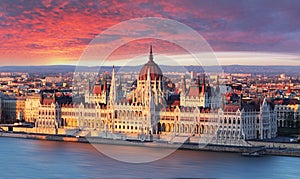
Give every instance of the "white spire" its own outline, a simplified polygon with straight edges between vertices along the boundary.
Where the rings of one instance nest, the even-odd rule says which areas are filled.
[[[116,98],[116,91],[115,80],[115,76],[114,65],[112,71],[112,76],[110,89],[109,98],[109,105],[111,106],[115,104]]]
[[[147,74],[147,79],[148,87],[149,97],[148,95],[149,101],[149,106],[151,101],[152,95],[152,89],[151,82],[150,69],[148,69]]]

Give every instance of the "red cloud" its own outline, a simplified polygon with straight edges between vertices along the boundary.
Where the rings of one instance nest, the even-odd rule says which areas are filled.
[[[0,65],[7,65],[7,60],[14,59],[14,64],[24,64],[31,65],[31,63],[47,64],[50,59],[62,59],[65,61],[76,61],[92,39],[106,29],[120,22],[134,18],[147,17],[162,17],[174,19],[184,23],[195,29],[209,41],[214,49],[222,51],[227,50],[233,51],[236,50],[280,51],[282,49],[289,49],[297,51],[294,39],[299,38],[299,32],[293,36],[289,35],[291,30],[298,31],[300,24],[295,19],[299,12],[295,11],[296,4],[292,6],[288,6],[284,4],[258,4],[250,8],[242,3],[221,2],[217,4],[210,1],[157,1],[155,2],[146,0],[142,1],[121,2],[116,0],[110,1],[58,1],[45,0],[41,1],[21,1],[17,5],[9,1],[0,1]],[[129,44],[115,53],[122,55],[127,52],[134,53],[146,53],[150,41],[145,41],[135,42],[137,45]],[[176,51],[176,47],[169,48],[165,48],[165,45],[173,46],[164,42],[161,42],[154,45],[162,47],[157,49],[164,50],[167,54],[171,50]],[[266,12],[264,8],[269,9]],[[24,60],[31,60],[27,62]]]

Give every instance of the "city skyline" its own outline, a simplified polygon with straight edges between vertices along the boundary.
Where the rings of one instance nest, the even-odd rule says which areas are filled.
[[[197,0],[137,0],[0,0],[0,138],[1,178],[193,178],[297,178],[299,171],[296,166],[300,161],[300,49],[300,0],[279,1],[265,0],[215,0],[211,1]]]
[[[268,1],[263,2],[255,1],[251,3],[218,1],[219,3],[199,1],[193,1],[185,2],[177,1],[170,3],[163,1],[155,4],[149,1],[130,3],[114,1],[115,2],[91,1],[84,2],[74,1],[52,1],[48,0],[39,2],[30,1],[26,2],[19,1],[15,2],[9,1],[1,1],[0,14],[1,23],[0,34],[1,38],[0,57],[0,66],[15,65],[76,65],[83,51],[94,38],[108,28],[123,21],[143,17],[159,17],[172,19],[189,26],[195,30],[206,39],[214,51],[220,65],[230,65],[234,64],[245,65],[300,65],[299,50],[299,29],[297,1],[290,1],[290,3],[284,3]],[[114,64],[119,63],[120,59],[134,59],[138,56],[145,55],[150,43],[154,44],[156,54],[166,54],[176,58],[187,54],[179,47],[170,43],[150,39],[133,42],[125,45],[118,49],[114,53],[116,59],[112,59]],[[115,36],[111,36],[109,40],[114,40]]]

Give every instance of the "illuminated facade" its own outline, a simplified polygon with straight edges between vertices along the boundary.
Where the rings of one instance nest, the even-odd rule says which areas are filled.
[[[30,122],[35,122],[39,115],[38,116],[39,112],[40,100],[40,95],[35,95],[31,96],[27,96],[25,103],[25,110],[24,108],[25,114],[25,118],[24,116],[25,121]]]
[[[221,94],[218,86],[213,89],[205,83],[205,75],[202,79],[202,84],[200,84],[200,79],[190,86],[189,89],[185,89],[185,85],[182,87],[179,100],[169,101],[169,94],[165,87],[165,79],[160,68],[154,61],[151,46],[149,60],[141,70],[135,86],[131,92],[125,100],[118,99],[117,95],[116,78],[114,68],[112,71],[110,84],[99,88],[96,94],[86,96],[86,103],[76,104],[58,105],[53,103],[47,106],[39,105],[39,117],[36,123],[36,127],[40,128],[45,127],[50,127],[90,131],[89,135],[96,136],[112,136],[115,138],[125,138],[129,136],[144,140],[150,140],[154,137],[171,141],[178,136],[186,136],[190,138],[196,138],[203,142],[208,142],[222,144],[242,144],[245,140],[254,139],[267,139],[276,137],[277,131],[276,115],[265,99],[256,104],[252,105],[230,104],[221,106]],[[210,92],[206,89],[210,88]]]

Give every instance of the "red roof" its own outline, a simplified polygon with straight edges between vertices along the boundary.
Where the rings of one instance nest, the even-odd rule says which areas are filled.
[[[180,106],[180,100],[174,100],[172,104],[170,105],[175,106]]]
[[[274,100],[274,104],[277,105],[281,105],[283,102],[283,100],[281,99],[279,100]]]
[[[43,98],[42,104],[47,105],[49,105],[55,102],[53,98],[45,98],[44,100]]]
[[[97,85],[95,85],[93,91],[93,93],[97,95],[100,94],[101,94],[102,90],[101,86]]]
[[[188,95],[189,97],[193,96],[194,97],[199,96],[200,92],[199,87],[195,86],[191,86],[189,90]]]
[[[149,71],[151,79],[152,80],[157,80],[163,76],[162,73],[162,72],[160,68],[153,60],[152,50],[152,46],[151,45],[149,60],[142,68],[139,75],[139,79],[142,80],[147,80],[148,71]]]
[[[239,106],[237,105],[227,105],[224,107],[224,111],[232,112],[236,112],[239,108]]]

